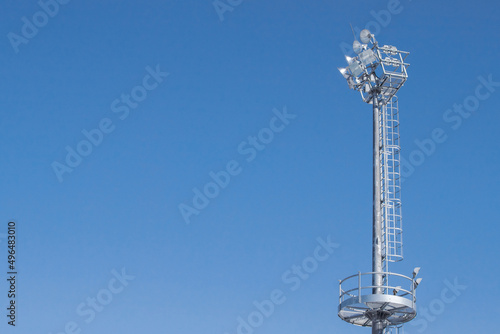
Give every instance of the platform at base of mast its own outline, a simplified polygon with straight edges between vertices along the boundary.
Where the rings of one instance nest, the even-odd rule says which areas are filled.
[[[380,273],[371,273],[360,273],[348,277],[340,282],[340,289],[338,315],[341,319],[354,325],[370,327],[377,322],[383,322],[385,326],[396,326],[412,320],[416,315],[415,281],[411,278],[403,275],[388,272]],[[371,285],[373,274],[382,275],[384,284],[378,287]],[[367,280],[369,283],[365,284]]]

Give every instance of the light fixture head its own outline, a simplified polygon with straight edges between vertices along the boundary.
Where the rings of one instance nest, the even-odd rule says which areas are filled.
[[[364,69],[364,68],[361,63],[356,59],[358,58],[351,58],[349,57],[350,62],[348,67],[349,69],[351,74],[355,77],[357,77],[363,73]]]
[[[422,279],[423,278],[419,278],[415,280],[414,283],[414,288],[418,288],[416,287],[421,283]]]
[[[358,40],[355,40],[353,43],[353,51],[357,54],[361,53],[364,49],[365,45],[361,44]]]
[[[339,67],[338,69],[342,76],[346,79],[348,79],[350,76],[348,72],[347,73],[347,68],[341,68]]]
[[[397,294],[401,288],[401,286],[396,286],[398,287],[395,287],[393,291],[393,295],[397,295]]]
[[[372,63],[377,61],[378,60],[377,56],[372,49],[367,49],[359,54],[359,58],[362,63],[366,66],[367,66]]]
[[[367,29],[363,29],[360,34],[360,39],[362,43],[366,44],[370,42],[370,41],[373,36],[369,30]]]
[[[415,278],[418,274],[421,268],[420,267],[416,267],[415,269],[414,267],[413,274],[413,278]]]

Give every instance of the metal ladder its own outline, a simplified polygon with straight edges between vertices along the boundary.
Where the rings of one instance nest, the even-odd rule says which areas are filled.
[[[383,262],[382,265],[384,273],[389,271],[388,262],[397,262],[403,260],[402,218],[401,209],[400,158],[399,114],[398,109],[398,99],[394,95],[387,103],[380,108],[379,120],[380,124],[380,132],[379,139],[381,164],[380,165],[381,181],[382,245]],[[387,277],[383,276],[383,285],[387,284]]]

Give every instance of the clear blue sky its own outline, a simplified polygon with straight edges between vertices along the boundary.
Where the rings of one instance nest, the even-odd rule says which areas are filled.
[[[41,14],[38,2],[5,0],[0,11],[1,59],[1,128],[0,257],[5,275],[7,221],[16,220],[18,233],[17,328],[6,325],[7,282],[0,284],[2,297],[1,332],[8,333],[78,333],[116,333],[237,334],[238,316],[247,319],[258,308],[253,304],[274,296],[278,301],[272,314],[246,333],[366,333],[370,330],[352,327],[337,318],[338,279],[371,268],[371,111],[356,92],[350,91],[336,68],[346,63],[340,45],[353,42],[349,23],[362,29],[369,23],[379,41],[411,52],[408,82],[399,93],[403,158],[418,162],[418,141],[429,139],[437,127],[447,135],[406,178],[403,189],[405,260],[391,269],[409,275],[414,266],[421,266],[424,280],[418,291],[419,306],[433,309],[418,325],[407,326],[407,333],[497,332],[499,287],[499,136],[500,72],[498,68],[500,6],[497,1],[382,1],[234,1],[220,17],[211,1],[74,1],[46,8],[54,17]],[[319,244],[318,237],[340,245],[314,268],[306,280],[288,271],[295,265],[307,264]],[[229,168],[233,174],[224,189],[214,189],[210,174]],[[194,188],[203,190],[206,184],[216,197],[193,208]],[[92,153],[66,162],[68,149]],[[455,293],[443,290],[455,281],[468,287]],[[465,102],[472,111],[461,114],[452,107]],[[178,207],[192,207],[187,224]],[[250,136],[260,135],[268,143],[252,145]],[[124,269],[129,278],[122,283],[114,278]],[[485,88],[478,77],[489,78],[495,83]],[[94,297],[100,300],[94,310],[86,303]],[[87,142],[83,130],[89,131],[96,145]],[[30,27],[34,18],[40,27]],[[131,92],[140,102],[129,99]]]

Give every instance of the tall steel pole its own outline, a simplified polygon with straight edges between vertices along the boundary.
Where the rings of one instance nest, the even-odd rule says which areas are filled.
[[[383,294],[382,283],[382,246],[381,205],[381,171],[380,150],[381,146],[380,139],[380,108],[384,106],[379,105],[377,98],[377,92],[373,92],[373,177],[373,229],[372,270],[374,273],[372,277],[373,294]],[[384,330],[384,320],[383,315],[378,312],[373,313],[372,326],[372,334],[383,334]]]
[[[384,332],[385,327],[383,323],[383,321],[376,321],[378,322],[373,322],[372,327],[372,334],[383,334]]]
[[[372,334],[383,334],[386,329],[400,328],[403,324],[411,320],[416,316],[415,298],[415,288],[421,279],[415,280],[416,268],[412,278],[389,272],[387,263],[402,260],[402,241],[401,200],[399,196],[400,180],[398,109],[396,94],[406,81],[408,75],[406,70],[409,65],[405,60],[409,53],[388,45],[380,46],[372,33],[365,28],[360,34],[361,42],[356,39],[353,43],[353,49],[357,56],[353,57],[346,56],[348,67],[338,68],[350,88],[360,92],[364,102],[372,104],[373,110],[373,206],[372,229],[372,272],[350,276],[340,281],[339,316],[343,320],[355,325],[372,327]],[[371,275],[371,284],[363,286],[362,275]],[[411,286],[406,289],[401,287],[409,282]],[[357,278],[357,290],[354,284]]]
[[[381,188],[380,157],[380,107],[377,99],[377,95],[374,91],[373,96],[373,219],[372,262],[372,271],[375,273],[372,278],[373,292],[375,294],[382,294],[382,274],[378,274],[382,272],[382,245],[381,206]]]

